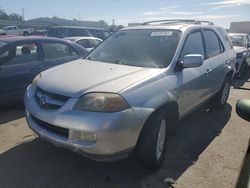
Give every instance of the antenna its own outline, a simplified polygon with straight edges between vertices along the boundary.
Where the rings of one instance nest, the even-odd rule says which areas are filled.
[[[24,18],[25,12],[24,14],[25,10],[24,8],[21,9],[22,15],[23,20],[25,20],[25,16]]]

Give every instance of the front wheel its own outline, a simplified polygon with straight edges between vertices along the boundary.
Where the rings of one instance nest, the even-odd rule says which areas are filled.
[[[213,99],[213,107],[219,109],[217,108],[222,108],[226,103],[229,95],[230,89],[230,85],[231,83],[229,77],[227,77],[224,81],[222,86],[220,90],[215,96]]]
[[[164,111],[159,111],[152,115],[147,122],[143,128],[138,141],[136,148],[136,154],[138,162],[144,166],[153,169],[157,169],[162,166],[165,156],[166,149],[167,127],[166,115]]]

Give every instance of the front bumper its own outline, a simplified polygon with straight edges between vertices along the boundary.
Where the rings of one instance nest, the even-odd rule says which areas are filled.
[[[120,112],[110,113],[86,112],[74,111],[72,109],[78,98],[70,98],[59,110],[45,110],[40,108],[34,98],[34,93],[29,86],[24,99],[26,111],[26,119],[29,126],[37,135],[57,146],[64,147],[76,152],[80,153],[89,158],[100,161],[114,161],[126,157],[136,144],[142,127],[146,120],[153,111],[153,109],[147,108],[131,108]],[[43,127],[38,121],[34,121],[36,119],[40,120],[52,126],[54,126],[68,130],[68,135],[63,135]],[[80,132],[85,132],[97,135],[95,141],[79,140],[79,136],[75,136]]]

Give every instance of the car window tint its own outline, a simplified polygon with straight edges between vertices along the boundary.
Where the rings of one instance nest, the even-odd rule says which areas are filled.
[[[184,45],[181,55],[181,58],[182,60],[185,55],[194,54],[199,54],[204,56],[205,52],[204,54],[205,49],[204,51],[204,45],[201,32],[193,32],[195,33],[191,33],[188,37]]]
[[[214,31],[209,30],[205,30],[204,33],[205,40],[207,51],[207,58],[210,58],[215,56],[221,53],[222,52],[221,49],[220,45],[221,45],[219,40],[217,36]]]
[[[88,36],[87,30],[86,29],[78,28],[70,28],[68,31],[68,35],[69,37],[76,36]]]
[[[24,63],[28,63],[33,61],[37,61],[39,59],[38,52],[38,48],[36,44],[21,44],[23,45],[18,45],[11,48],[7,50],[3,53],[0,56],[0,63],[1,61],[3,65],[12,65]]]
[[[85,48],[90,48],[90,45],[88,40],[87,39],[83,39],[76,42],[76,43]]]
[[[58,58],[67,57],[75,56],[77,55],[75,51],[71,49],[71,47],[67,45],[59,43],[43,43],[42,45],[44,53],[45,59],[54,59]]]
[[[90,36],[102,39],[106,38],[105,35],[104,31],[103,30],[93,29],[89,29],[89,34]]]

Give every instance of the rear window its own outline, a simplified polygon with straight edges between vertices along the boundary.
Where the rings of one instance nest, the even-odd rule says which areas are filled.
[[[225,47],[227,50],[232,49],[232,44],[230,40],[229,36],[225,29],[218,29],[219,32],[221,36],[224,41]]]
[[[238,35],[230,35],[230,39],[234,47],[235,46],[240,46],[244,47],[244,36]]]
[[[86,29],[78,28],[68,28],[68,37],[81,36],[88,36],[88,33]]]
[[[210,30],[206,30],[205,29],[204,34],[207,50],[207,57],[210,58],[215,56],[221,53],[222,51],[223,53],[223,47],[219,39],[215,33],[214,31]]]
[[[49,28],[48,35],[49,37],[53,37],[62,38],[78,36],[95,36],[94,34],[90,33],[89,29],[83,28],[51,28],[50,30]]]
[[[52,28],[50,29],[49,29],[48,33],[48,37],[52,37],[63,38],[68,37],[68,30],[65,28]]]
[[[54,59],[66,57],[70,57],[75,56],[77,55],[75,51],[74,51],[68,46],[64,44],[58,43],[43,43],[42,46],[44,52],[45,58],[46,59]]]

